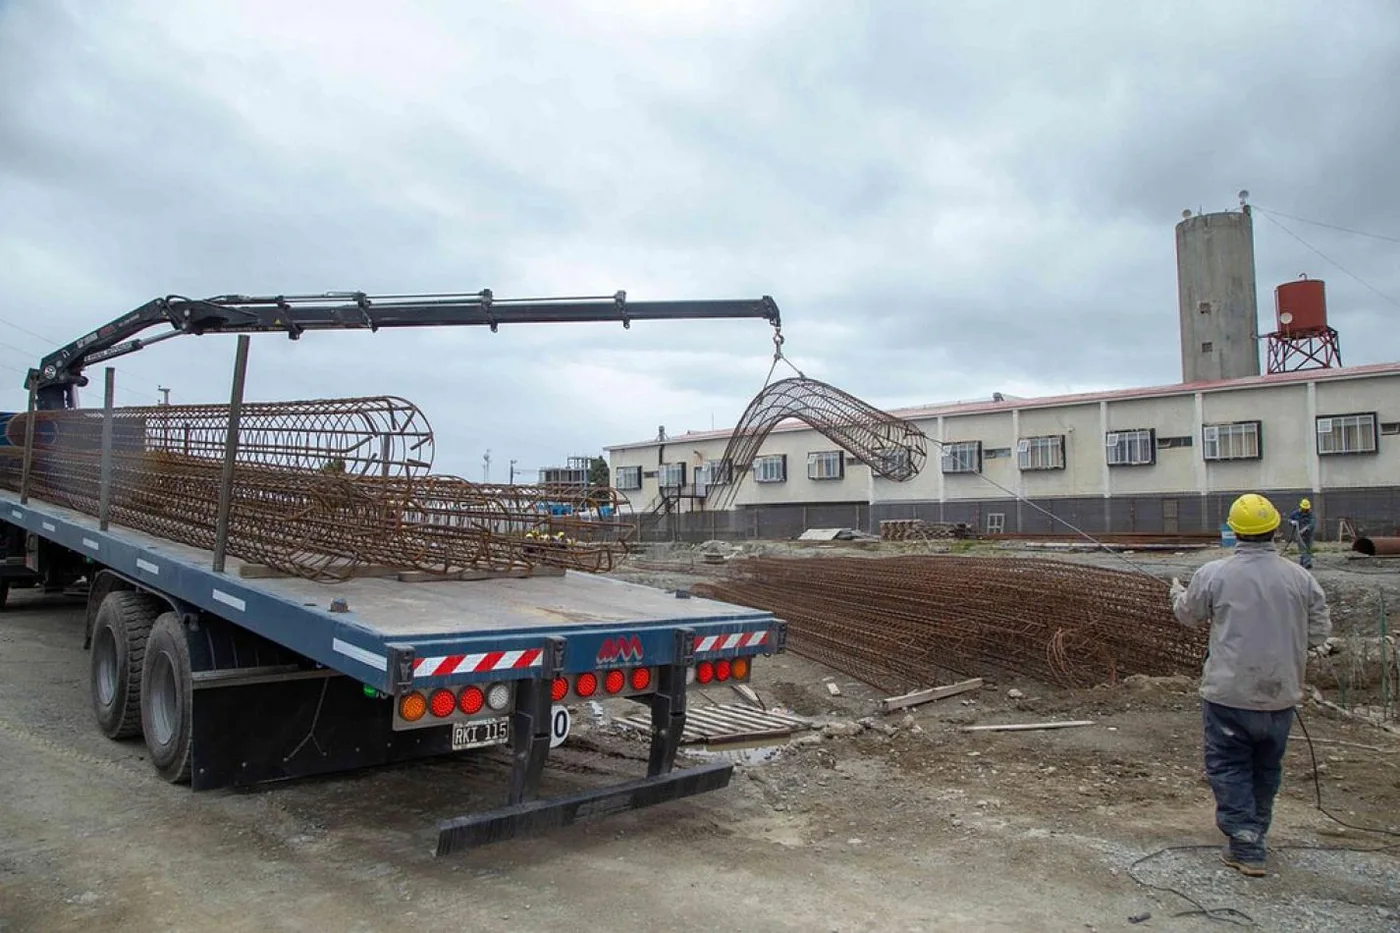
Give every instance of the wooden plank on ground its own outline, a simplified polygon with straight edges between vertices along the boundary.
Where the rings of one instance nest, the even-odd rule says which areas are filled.
[[[1083,720],[1079,721],[1065,721],[1013,724],[972,726],[962,727],[961,732],[1013,732],[1073,728],[1094,725],[1096,721]]]
[[[980,689],[984,686],[982,678],[975,678],[958,683],[921,690],[899,696],[882,699],[880,703],[882,711],[886,713]]]

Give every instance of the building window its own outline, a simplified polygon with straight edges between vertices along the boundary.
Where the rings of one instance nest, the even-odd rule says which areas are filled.
[[[980,473],[982,464],[982,445],[980,441],[946,443],[942,446],[941,471],[946,474],[957,473]]]
[[[844,477],[844,459],[841,451],[831,451],[809,452],[807,459],[807,475],[810,480],[838,480]]]
[[[1261,424],[1258,420],[1248,422],[1211,424],[1203,425],[1202,436],[1203,444],[1202,451],[1204,460],[1217,461],[1245,459],[1259,459],[1261,455]]]
[[[1063,435],[1029,437],[1020,439],[1017,446],[1018,468],[1023,471],[1064,469],[1065,465],[1064,439]]]
[[[727,460],[716,460],[705,464],[702,468],[704,476],[703,481],[709,485],[724,485],[732,482],[732,463]]]
[[[1201,345],[1201,351],[1204,353],[1209,353],[1213,352],[1213,341],[1204,341]]]
[[[764,455],[755,459],[753,469],[755,481],[759,483],[780,483],[786,481],[786,455]]]
[[[642,486],[642,468],[638,466],[629,466],[614,468],[615,488],[621,491],[639,490]]]
[[[884,449],[879,452],[879,457],[881,472],[888,474],[902,474],[908,472],[910,468],[910,452],[907,448]]]
[[[1005,513],[989,513],[987,516],[987,534],[1003,534],[1005,527]]]
[[[1323,455],[1368,453],[1377,451],[1377,417],[1374,413],[1318,417],[1316,421],[1317,453]]]
[[[684,462],[661,464],[658,470],[658,485],[667,488],[681,487],[685,485],[686,466]]]
[[[1382,422],[1380,425],[1380,433],[1383,435],[1400,435],[1400,422]]]
[[[1155,431],[1151,429],[1136,429],[1126,431],[1108,432],[1106,436],[1107,463],[1111,466],[1123,466],[1150,465],[1155,463]]]

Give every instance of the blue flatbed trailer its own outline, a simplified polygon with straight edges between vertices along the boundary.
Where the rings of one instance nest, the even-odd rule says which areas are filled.
[[[93,709],[100,729],[111,738],[144,737],[152,765],[166,779],[202,789],[277,780],[507,744],[513,762],[505,808],[440,823],[438,853],[724,787],[733,769],[723,763],[675,771],[690,681],[747,680],[752,656],[784,650],[786,626],[769,614],[574,573],[511,579],[432,579],[385,570],[331,586],[264,574],[226,556],[228,511],[220,515],[219,554],[124,528],[22,494],[0,490],[0,608],[12,587],[41,586],[47,592],[85,586]],[[227,504],[251,334],[279,334],[293,339],[325,331],[514,325],[681,320],[762,319],[771,324],[776,355],[783,344],[780,312],[771,298],[629,302],[625,290],[611,295],[511,299],[478,292],[369,295],[363,292],[154,298],[46,355],[26,377],[30,412],[76,409],[86,368],[179,336],[238,334],[221,500]],[[652,730],[647,776],[630,783],[550,801],[536,799],[560,703],[596,697],[630,698],[650,707]],[[102,486],[108,488],[112,434],[104,430]],[[107,366],[105,411],[114,407],[115,369]],[[23,476],[27,477],[35,437],[27,436]]]
[[[25,541],[22,561],[11,546],[5,561],[7,579],[42,580],[45,562],[64,566],[88,584],[87,644],[92,650],[93,703],[100,724],[113,738],[144,732],[156,768],[170,780],[188,780],[196,790],[277,780],[507,744],[514,760],[504,808],[444,822],[439,829],[439,853],[564,824],[600,813],[653,804],[726,786],[733,766],[723,763],[676,771],[675,759],[684,724],[687,687],[701,670],[743,683],[754,657],[785,650],[786,625],[769,613],[582,573],[544,569],[530,576],[435,579],[388,570],[330,585],[283,575],[229,557],[223,572],[212,570],[212,552],[112,524],[103,532],[96,517],[0,489],[4,541]],[[653,726],[648,774],[637,781],[554,801],[537,800],[557,704],[623,696],[650,706]],[[145,639],[140,666],[133,660],[133,633]],[[185,638],[156,637],[164,619]]]

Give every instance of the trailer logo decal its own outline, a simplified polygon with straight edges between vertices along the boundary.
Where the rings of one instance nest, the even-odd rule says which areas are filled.
[[[41,522],[43,530],[52,532],[56,530],[56,525],[50,522],[45,521]]]
[[[87,538],[83,538],[82,543],[84,546],[94,551],[100,550],[99,542],[93,539]]]
[[[16,509],[12,509],[11,513],[13,517],[19,519],[23,519],[24,516],[22,511]]]
[[[472,654],[417,658],[414,663],[415,678],[440,677],[460,673],[483,673],[541,667],[543,652],[540,648],[514,651],[500,651]]]
[[[607,664],[642,660],[644,652],[641,640],[637,635],[614,639],[606,639],[599,651],[596,659],[599,664]]]
[[[138,569],[149,573],[153,575],[159,575],[160,569],[158,565],[154,563],[141,558],[137,558],[136,565]]]
[[[768,635],[767,630],[755,631],[755,632],[705,636],[697,641],[696,652],[708,652],[760,646],[766,642]]]

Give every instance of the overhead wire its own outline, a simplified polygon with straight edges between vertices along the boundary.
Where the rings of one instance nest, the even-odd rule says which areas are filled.
[[[1384,300],[1400,309],[1400,302],[1380,290],[1332,258],[1291,230],[1274,217],[1271,212],[1260,210],[1265,217],[1291,237],[1329,263]]]
[[[1251,209],[1267,214],[1317,226],[1393,243],[1400,243],[1400,237],[1396,237],[1380,234],[1371,233],[1340,225],[1313,220],[1262,207],[1251,203]]]
[[[0,322],[30,336],[58,346],[58,343],[43,335],[1,317]],[[35,354],[28,350],[6,342],[0,342],[0,347],[14,351],[28,358],[35,359],[42,358],[43,354]],[[143,401],[149,401],[148,396],[134,389],[118,383],[116,387],[118,392],[124,392]],[[6,366],[5,368],[16,371],[27,377],[29,371]],[[118,372],[128,376],[138,377],[140,375],[118,368]]]

